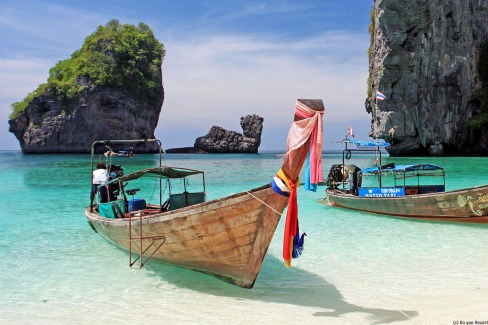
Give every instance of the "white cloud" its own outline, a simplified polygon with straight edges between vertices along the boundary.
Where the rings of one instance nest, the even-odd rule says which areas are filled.
[[[61,50],[63,43],[66,50],[66,42],[71,42],[74,46],[79,37],[81,42],[86,35],[87,28],[93,29],[98,25],[101,18],[96,11],[86,11],[81,9],[77,9],[67,6],[54,4],[43,1],[31,1],[27,2],[18,2],[10,6],[6,5],[1,7],[0,16],[0,23],[4,29],[9,30],[11,35],[16,36],[22,35],[22,39],[17,42],[24,42],[28,40],[35,42],[43,42],[48,43],[52,46],[57,45]],[[69,33],[70,37],[66,37]]]
[[[163,74],[166,97],[158,129],[184,125],[188,129],[206,130],[202,135],[214,124],[240,132],[240,117],[249,114],[257,114],[265,118],[265,129],[288,128],[296,98],[323,98],[326,108],[325,123],[334,123],[345,124],[363,115],[365,120],[369,119],[364,109],[368,68],[366,50],[362,53],[356,53],[348,47],[367,49],[368,36],[342,33],[328,33],[319,37],[292,42],[274,41],[269,39],[237,36],[215,36],[204,39],[166,42],[167,56],[163,65]],[[183,146],[180,139],[175,139],[175,146]],[[193,144],[194,137],[187,140],[188,146]]]
[[[53,64],[53,62],[31,58],[32,59],[0,59],[0,89],[2,89],[0,97],[3,100],[7,100],[13,102],[22,100],[28,93],[34,91],[38,85],[47,81],[48,73]]]
[[[15,150],[20,148],[18,143],[14,135],[8,132],[8,118],[11,112],[11,104],[15,102],[20,101],[30,92],[34,91],[40,83],[46,82],[49,68],[53,63],[44,60],[26,59],[0,59],[0,119],[2,127],[0,131],[0,139],[2,139],[0,146],[0,150]]]
[[[322,34],[303,37],[297,40],[290,40],[279,34],[212,34],[195,36],[182,33],[185,27],[176,25],[159,26],[154,27],[155,35],[164,43],[167,53],[163,66],[163,79],[166,96],[156,135],[170,135],[169,139],[162,139],[170,146],[192,145],[196,136],[204,135],[213,124],[240,132],[240,117],[249,114],[257,114],[265,118],[264,126],[263,143],[273,148],[272,137],[281,137],[276,143],[283,144],[283,134],[288,130],[296,98],[322,98],[326,106],[325,123],[348,124],[349,121],[363,118],[368,124],[369,118],[364,109],[368,68],[367,55],[369,36],[367,32],[360,34],[343,31],[328,31]],[[22,15],[22,7],[0,13],[0,24],[29,36],[22,43],[28,51],[15,48],[10,52],[0,52],[0,119],[5,126],[10,112],[10,104],[23,98],[40,84],[46,81],[49,70],[57,61],[66,58],[81,45],[83,38],[93,32],[97,25],[104,24],[111,18],[104,14],[72,9],[68,7],[51,5],[46,7],[38,6],[40,13],[26,10],[27,14]],[[241,15],[263,13],[273,8],[250,8]],[[55,12],[56,20],[46,24],[42,14],[52,17]],[[119,17],[122,23],[128,22]],[[288,7],[279,9],[286,11]]]

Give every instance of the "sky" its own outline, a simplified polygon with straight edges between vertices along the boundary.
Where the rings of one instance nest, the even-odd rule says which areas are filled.
[[[242,133],[240,122],[242,116],[256,114],[264,118],[262,141],[259,150],[285,150],[288,131],[292,121],[295,102],[297,98],[322,99],[326,109],[324,116],[324,149],[341,149],[331,142],[345,138],[348,125],[352,126],[357,140],[372,140],[368,137],[371,116],[367,114],[364,105],[367,94],[369,32],[368,28],[373,1],[359,0],[332,1],[328,0],[270,0],[161,0],[157,1],[93,0],[76,1],[66,0],[36,1],[0,0],[0,150],[20,150],[19,142],[9,130],[8,121],[12,103],[19,101],[47,80],[49,69],[59,61],[69,58],[98,27],[116,18],[122,24],[146,23],[166,49],[162,70],[165,98],[155,134],[162,142],[164,149],[193,146],[195,138],[206,135],[213,125]]]

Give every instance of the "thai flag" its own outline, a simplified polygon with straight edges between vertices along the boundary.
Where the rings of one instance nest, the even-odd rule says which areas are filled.
[[[349,125],[348,126],[347,135],[354,137],[355,137],[352,127]]]
[[[387,98],[384,94],[377,90],[376,91],[376,99],[379,100],[383,100],[387,99]]]

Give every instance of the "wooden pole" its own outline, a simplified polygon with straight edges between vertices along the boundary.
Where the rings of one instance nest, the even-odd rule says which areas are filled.
[[[302,167],[308,153],[309,147],[311,140],[310,136],[304,145],[290,152],[286,155],[284,163],[282,169],[286,176],[293,181],[297,181]],[[320,112],[325,110],[323,102],[321,99],[298,99],[298,101],[305,105],[312,110]],[[305,118],[298,116],[295,113],[294,120],[296,122]]]

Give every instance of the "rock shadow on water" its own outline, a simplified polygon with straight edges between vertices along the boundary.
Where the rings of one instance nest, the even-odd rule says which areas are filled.
[[[297,267],[285,268],[283,261],[271,255],[267,255],[253,289],[245,289],[229,284],[209,275],[153,261],[148,263],[145,267],[153,272],[154,276],[158,277],[163,281],[171,283],[179,287],[207,294],[245,300],[246,299],[265,302],[288,304],[297,306],[321,308],[325,310],[316,312],[312,316],[328,318],[339,318],[349,313],[363,313],[368,314],[372,324],[386,324],[406,321],[419,315],[417,311],[401,311],[393,309],[370,308],[348,303],[337,288],[331,283],[315,274]]]

